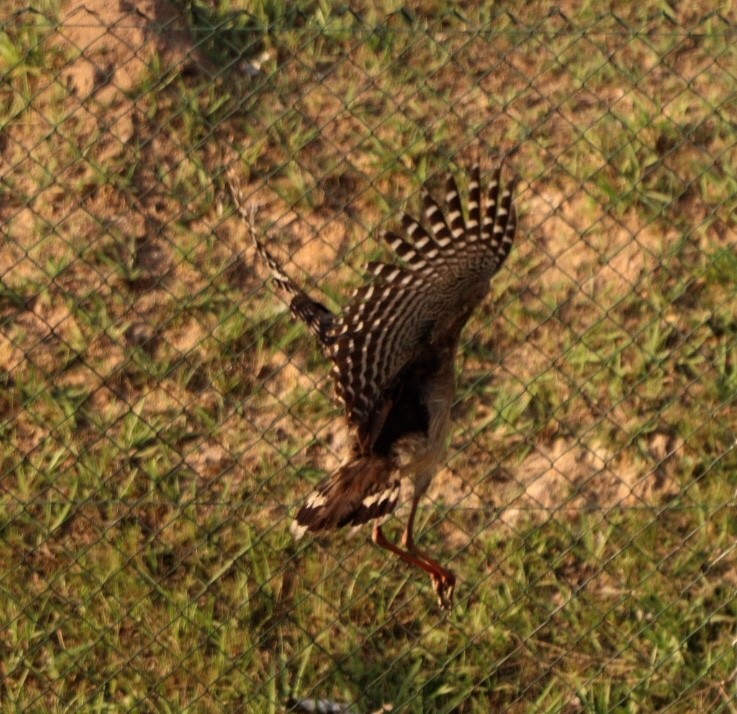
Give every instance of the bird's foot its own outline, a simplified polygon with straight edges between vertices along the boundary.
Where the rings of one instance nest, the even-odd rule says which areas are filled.
[[[443,570],[436,573],[430,573],[433,588],[438,598],[438,602],[441,609],[446,610],[451,610],[453,605],[453,597],[456,580],[455,576],[451,571]]]

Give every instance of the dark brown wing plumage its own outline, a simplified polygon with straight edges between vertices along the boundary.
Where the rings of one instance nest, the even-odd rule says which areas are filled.
[[[516,227],[516,214],[512,205],[513,184],[500,192],[500,170],[496,171],[486,193],[486,206],[482,205],[478,167],[475,166],[469,188],[469,219],[464,219],[458,188],[452,175],[447,180],[445,213],[427,191],[423,190],[423,206],[427,228],[406,213],[402,220],[404,237],[389,231],[384,237],[403,264],[374,263],[369,266],[373,281],[357,291],[336,321],[329,334],[332,342],[328,352],[333,362],[337,394],[344,403],[348,422],[361,430],[379,405],[383,394],[406,365],[411,363],[449,329],[460,331],[473,310],[488,292],[488,282],[503,263],[511,247]],[[464,314],[466,320],[449,319]]]

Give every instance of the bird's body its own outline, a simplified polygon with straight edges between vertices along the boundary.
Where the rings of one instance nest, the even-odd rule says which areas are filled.
[[[258,251],[270,268],[276,284],[291,296],[290,309],[312,329],[332,363],[337,394],[344,404],[350,439],[345,463],[316,487],[298,512],[292,530],[295,535],[374,522],[373,541],[429,573],[442,606],[451,604],[455,576],[414,546],[413,527],[418,502],[427,489],[444,456],[450,430],[450,415],[455,393],[455,356],[462,330],[474,309],[488,293],[490,277],[498,270],[510,250],[517,225],[511,188],[501,189],[499,168],[490,182],[483,207],[478,166],[473,168],[466,218],[454,178],[448,177],[445,213],[426,191],[422,197],[426,227],[408,215],[403,216],[403,235],[389,232],[384,237],[403,264],[369,264],[372,280],[356,292],[341,314],[335,314],[299,289],[257,239]],[[413,488],[412,505],[401,548],[386,539],[380,525],[397,505],[401,480],[410,478]],[[241,203],[238,210],[249,218]]]

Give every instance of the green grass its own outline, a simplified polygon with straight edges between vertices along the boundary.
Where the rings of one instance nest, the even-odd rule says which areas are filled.
[[[318,698],[355,704],[355,711],[462,712],[735,712],[737,422],[737,364],[734,103],[732,10],[687,12],[653,1],[608,14],[594,1],[550,11],[545,3],[452,6],[442,2],[339,5],[305,2],[176,3],[179,25],[133,13],[106,30],[84,7],[65,20],[57,4],[13,4],[0,24],[0,76],[10,90],[0,97],[0,564],[0,703],[6,712],[135,711],[283,711],[289,699]],[[439,188],[447,167],[459,175],[478,157],[486,171],[501,157],[520,178],[521,231],[514,252],[466,330],[460,354],[455,429],[445,469],[418,516],[423,545],[449,563],[459,576],[456,607],[450,615],[439,612],[429,584],[369,544],[365,533],[292,541],[288,526],[294,506],[342,457],[327,366],[309,336],[268,288],[227,192],[226,171],[236,170],[273,248],[291,273],[332,305],[362,281],[364,263],[386,255],[376,236],[408,205],[416,212],[421,182]],[[402,523],[392,519],[386,529],[396,538]]]

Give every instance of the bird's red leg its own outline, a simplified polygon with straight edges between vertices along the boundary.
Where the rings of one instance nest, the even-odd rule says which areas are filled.
[[[416,505],[413,501],[412,513],[403,537],[403,542],[408,549],[404,550],[387,539],[383,533],[379,524],[373,528],[372,539],[375,544],[388,550],[403,560],[422,569],[429,574],[441,608],[449,610],[452,606],[452,598],[455,581],[455,575],[441,566],[416,548],[412,539],[411,529],[413,522]]]
[[[412,501],[410,512],[402,539],[402,543],[408,552],[421,559],[432,569],[430,573],[434,588],[438,596],[441,607],[451,607],[454,588],[456,580],[454,573],[441,565],[416,546],[413,535],[414,524],[419,498],[415,497]]]

